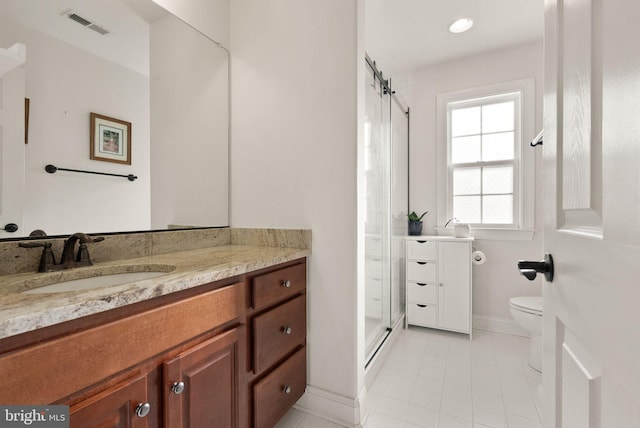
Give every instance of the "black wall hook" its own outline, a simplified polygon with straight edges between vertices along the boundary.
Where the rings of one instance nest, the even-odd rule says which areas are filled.
[[[535,147],[539,145],[543,145],[543,137],[544,131],[540,131],[540,133],[530,142],[530,146],[533,147]]]
[[[17,224],[13,223],[8,223],[0,230],[3,230],[7,232],[12,233],[16,232],[19,228]]]

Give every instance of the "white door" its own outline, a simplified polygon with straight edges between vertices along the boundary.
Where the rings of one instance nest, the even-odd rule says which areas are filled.
[[[0,76],[0,212],[0,238],[15,236],[24,236],[23,223],[24,164],[25,150],[24,128],[25,118],[25,72],[23,68],[17,68]],[[19,228],[17,232],[11,233],[4,230],[6,224],[16,224]]]
[[[544,286],[543,424],[547,428],[640,428],[640,44],[640,2],[636,0],[545,0],[544,202],[545,206],[545,251],[552,254],[555,262],[555,278]]]

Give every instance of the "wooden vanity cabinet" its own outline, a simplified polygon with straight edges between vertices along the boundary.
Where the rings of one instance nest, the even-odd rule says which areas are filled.
[[[178,427],[219,426],[244,428],[246,424],[246,395],[244,386],[245,336],[245,283],[243,279],[232,283],[214,283],[201,286],[200,290],[177,293],[159,306],[85,328],[81,327],[94,322],[90,319],[80,319],[65,325],[69,332],[47,340],[40,340],[0,355],[0,373],[6,374],[0,393],[0,404],[70,404],[70,426],[79,428],[102,427]],[[171,389],[174,382],[184,382],[185,389],[178,395]],[[134,304],[129,310],[138,310]]]
[[[304,393],[306,383],[306,258],[294,261],[135,304],[0,340],[0,372],[3,376],[3,386],[0,390],[0,404],[70,404],[70,426],[80,428],[103,427],[132,427],[137,428],[176,427],[272,428]]]
[[[272,428],[303,394],[306,387],[306,265],[304,259],[278,269],[258,272],[250,278],[250,305],[247,316],[247,324],[249,331],[248,344],[251,356],[248,360],[248,374],[247,379],[249,391],[250,426],[254,428]]]

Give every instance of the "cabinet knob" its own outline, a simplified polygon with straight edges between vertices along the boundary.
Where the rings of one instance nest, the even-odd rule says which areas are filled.
[[[171,390],[174,394],[179,395],[184,391],[185,387],[185,386],[184,382],[180,381],[178,382],[174,382],[171,387]]]
[[[282,282],[282,286],[286,288],[290,288],[291,286],[291,281],[289,280],[285,280]]]
[[[292,392],[292,388],[289,386],[284,386],[283,388],[283,392],[286,394],[290,394]]]
[[[149,403],[145,402],[146,403],[141,403],[136,407],[135,412],[137,416],[141,418],[146,416],[149,414],[151,407]]]
[[[292,333],[292,328],[287,326],[285,326],[282,331],[286,334],[289,335]]]

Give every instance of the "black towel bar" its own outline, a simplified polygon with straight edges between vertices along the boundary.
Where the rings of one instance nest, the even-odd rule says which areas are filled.
[[[45,166],[45,171],[52,174],[59,170],[61,171],[65,171],[83,173],[101,175],[120,177],[126,178],[130,181],[135,181],[138,177],[132,174],[127,175],[107,173],[101,172],[91,171],[72,169],[62,168],[49,164]]]

